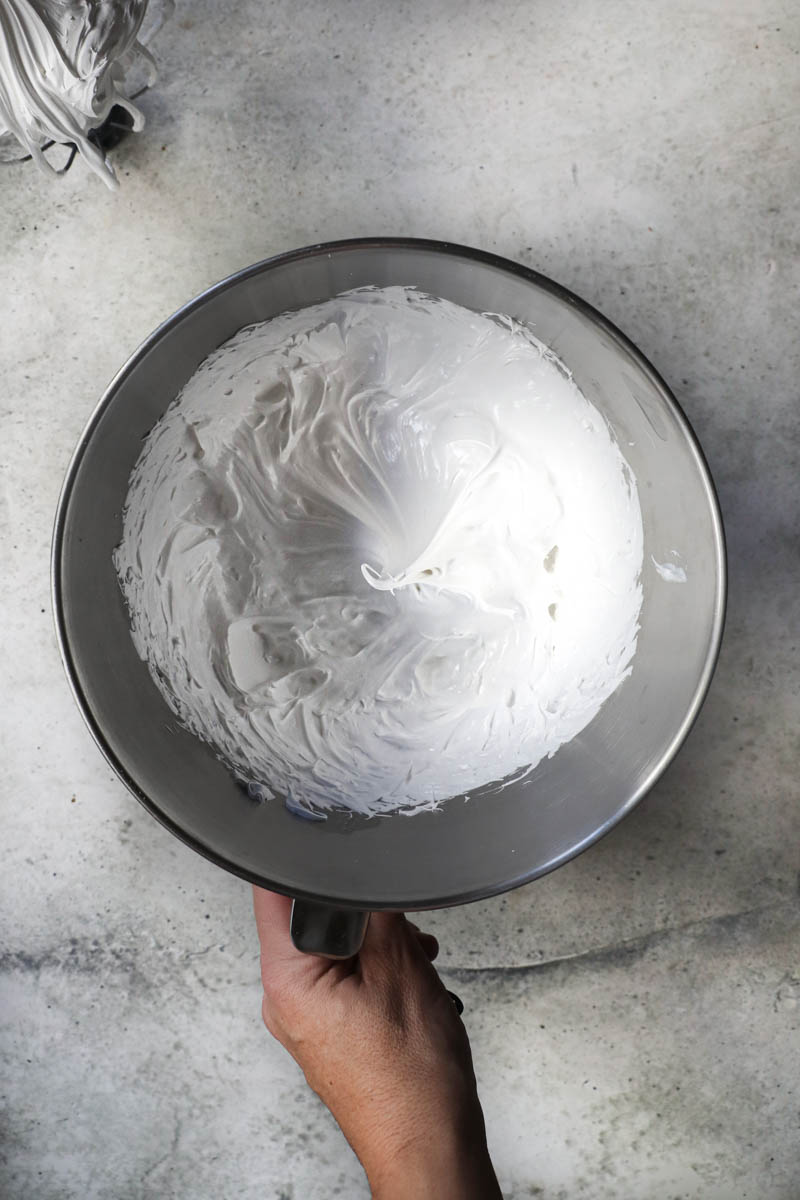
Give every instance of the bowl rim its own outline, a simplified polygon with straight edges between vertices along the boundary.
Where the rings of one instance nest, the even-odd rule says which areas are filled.
[[[693,727],[708,693],[720,652],[724,631],[728,589],[726,540],[718,495],[704,451],[682,407],[659,373],[633,342],[615,324],[577,294],[534,269],[493,253],[449,241],[397,236],[377,236],[319,242],[271,256],[222,278],[176,309],[138,345],[108,383],[82,431],[69,462],[57,502],[50,556],[51,598],[57,642],[70,689],[94,741],[119,779],[154,818],[186,845],[216,865],[253,884],[303,900],[354,909],[386,910],[398,907],[391,901],[358,902],[339,897],[333,899],[305,889],[288,889],[233,862],[207,842],[183,829],[146,794],[117,758],[81,686],[66,627],[61,578],[67,511],[81,463],[96,429],[119,388],[150,350],[189,314],[219,294],[273,268],[316,257],[349,251],[385,249],[418,250],[470,260],[510,274],[547,292],[581,312],[618,344],[648,377],[672,411],[693,454],[707,494],[714,533],[717,582],[711,634],[707,653],[691,703],[661,758],[624,805],[585,838],[542,865],[523,871],[515,879],[457,894],[427,898],[405,908],[419,911],[465,904],[502,894],[550,873],[593,846],[631,812],[669,768]]]

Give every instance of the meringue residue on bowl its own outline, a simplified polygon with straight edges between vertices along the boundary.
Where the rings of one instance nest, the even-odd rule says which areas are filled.
[[[368,814],[421,811],[533,767],[581,731],[631,670],[641,605],[642,521],[634,479],[602,415],[582,394],[562,364],[528,329],[507,317],[478,313],[408,287],[367,288],[243,329],[204,361],[148,436],[131,478],[115,565],[131,617],[133,642],[173,712],[258,791],[283,795],[293,810],[314,815],[336,807]]]

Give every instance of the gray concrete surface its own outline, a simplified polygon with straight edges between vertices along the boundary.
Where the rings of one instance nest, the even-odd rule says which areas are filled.
[[[156,45],[161,80],[143,99],[148,129],[113,152],[123,188],[113,197],[78,164],[61,180],[44,179],[30,163],[0,172],[2,639],[2,883],[0,1003],[3,1113],[0,1194],[15,1200],[259,1197],[301,1200],[367,1195],[358,1164],[284,1052],[260,1029],[256,950],[246,888],[178,844],[128,796],[97,753],[73,705],[58,662],[48,595],[48,538],[61,478],[81,428],[110,376],[158,321],[211,282],[255,260],[311,241],[379,232],[450,238],[534,265],[593,302],[635,340],[672,385],[701,437],[719,488],[729,539],[731,592],[726,640],[712,692],[682,754],[643,805],[603,842],[555,874],[507,897],[426,918],[441,940],[444,974],[465,1000],[497,1168],[506,1196],[651,1200],[796,1200],[800,1193],[800,728],[798,219],[800,87],[800,15],[794,3],[766,0],[455,3],[183,3]]]

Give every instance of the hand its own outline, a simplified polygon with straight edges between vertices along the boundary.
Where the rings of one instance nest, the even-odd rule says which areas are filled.
[[[467,1033],[432,963],[439,949],[435,937],[422,933],[400,913],[373,913],[361,951],[352,959],[338,962],[299,953],[289,936],[290,899],[254,887],[254,906],[260,942],[265,1025],[302,1067],[308,1083],[330,1109],[366,1171],[375,1200],[499,1200],[501,1195],[489,1157]]]

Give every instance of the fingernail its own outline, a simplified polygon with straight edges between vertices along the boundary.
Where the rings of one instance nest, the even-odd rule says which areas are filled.
[[[460,998],[454,993],[448,990],[447,994],[450,998],[459,1016],[464,1012],[464,1005]]]

